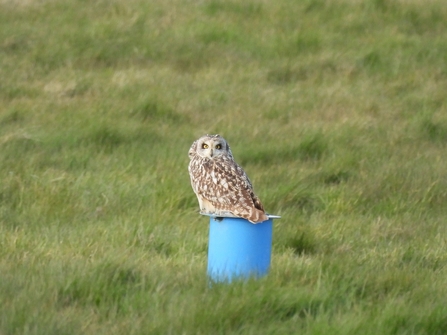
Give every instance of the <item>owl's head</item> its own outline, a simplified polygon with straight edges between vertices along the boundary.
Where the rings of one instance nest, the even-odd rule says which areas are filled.
[[[217,134],[215,135],[207,135],[203,136],[194,142],[189,151],[189,157],[192,158],[197,155],[203,158],[215,159],[217,157],[224,156],[228,156],[232,157],[232,153],[228,144],[224,138]]]

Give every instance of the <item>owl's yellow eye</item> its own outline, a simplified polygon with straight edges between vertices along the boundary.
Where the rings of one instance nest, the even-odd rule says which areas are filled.
[[[202,149],[207,149],[209,147],[208,144],[204,143],[202,145]]]
[[[222,148],[221,144],[217,144],[215,148],[220,150]]]

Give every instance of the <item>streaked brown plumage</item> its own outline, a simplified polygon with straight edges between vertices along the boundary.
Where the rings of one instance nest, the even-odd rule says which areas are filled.
[[[252,185],[248,177],[240,166],[235,162],[228,143],[219,135],[205,135],[194,142],[189,151],[190,164],[189,165],[189,171],[192,187],[198,199],[201,212],[209,214],[222,215],[229,213],[246,219],[253,223],[257,223],[262,222],[268,219],[263,207],[259,199],[254,193]]]

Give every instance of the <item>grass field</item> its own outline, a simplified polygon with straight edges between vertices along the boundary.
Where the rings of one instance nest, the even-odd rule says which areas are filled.
[[[322,334],[326,335],[367,334],[447,334],[447,163],[447,6],[444,0],[306,0],[190,1],[94,0],[0,0],[0,334]],[[219,133],[229,141],[236,160],[245,168],[268,212],[283,216],[275,221],[271,274],[262,279],[208,287],[206,275],[208,219],[198,215],[198,204],[189,183],[187,151],[192,142],[205,133]]]

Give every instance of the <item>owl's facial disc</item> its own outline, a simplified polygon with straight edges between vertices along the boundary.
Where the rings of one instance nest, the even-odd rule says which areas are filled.
[[[222,140],[219,138],[208,138],[203,141],[203,142],[199,144],[201,149],[200,152],[203,157],[207,157],[211,159],[222,154],[224,145],[222,144]]]

